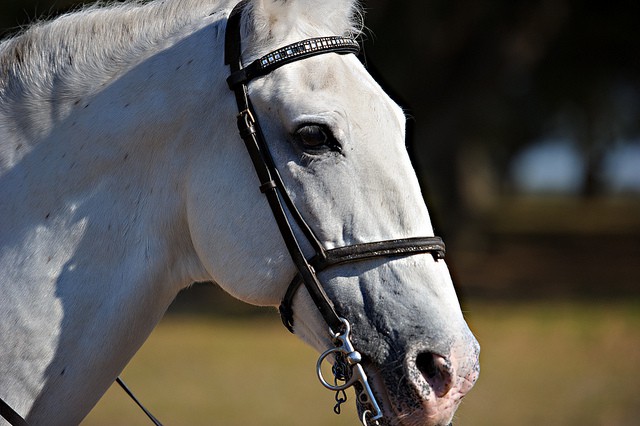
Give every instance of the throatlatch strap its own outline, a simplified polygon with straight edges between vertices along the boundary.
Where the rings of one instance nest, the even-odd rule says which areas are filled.
[[[244,9],[249,2],[249,0],[243,0],[235,6],[228,18],[225,39],[225,64],[230,66],[233,73],[241,68],[241,33],[240,35],[242,13]]]

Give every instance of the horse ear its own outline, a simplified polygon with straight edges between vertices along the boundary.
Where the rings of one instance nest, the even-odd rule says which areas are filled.
[[[251,35],[259,40],[280,42],[287,39],[288,35],[298,33],[307,37],[334,35],[354,36],[359,33],[362,27],[362,14],[357,0],[252,0],[251,5],[252,10],[250,26],[252,30]]]

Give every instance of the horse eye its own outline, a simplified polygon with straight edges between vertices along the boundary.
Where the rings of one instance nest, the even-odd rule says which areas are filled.
[[[322,125],[304,125],[295,132],[295,137],[305,150],[314,152],[318,152],[326,150],[340,151],[340,147],[332,133],[329,129]]]

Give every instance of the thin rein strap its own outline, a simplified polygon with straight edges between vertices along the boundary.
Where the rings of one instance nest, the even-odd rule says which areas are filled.
[[[0,417],[1,417],[8,421],[10,425],[15,426],[29,426],[25,419],[21,416],[10,406],[0,397]]]
[[[115,379],[117,383],[138,406],[145,414],[154,424],[156,426],[163,426],[161,422],[145,407],[133,393],[119,376]]]

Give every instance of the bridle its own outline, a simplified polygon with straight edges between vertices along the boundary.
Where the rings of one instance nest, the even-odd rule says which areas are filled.
[[[251,80],[264,76],[287,64],[322,54],[335,53],[342,55],[359,53],[359,44],[355,39],[339,36],[320,37],[308,39],[282,47],[254,61],[245,67],[242,62],[241,17],[249,0],[242,0],[232,11],[227,22],[225,45],[225,64],[229,66],[231,72],[227,80],[230,89],[234,92],[238,108],[237,123],[240,135],[245,144],[260,182],[260,190],[266,197],[288,251],[298,271],[288,288],[279,309],[283,323],[290,332],[294,333],[293,306],[294,296],[302,285],[306,288],[316,307],[329,327],[329,335],[335,346],[324,352],[319,358],[316,366],[318,378],[325,387],[336,392],[337,404],[333,411],[340,412],[340,406],[346,399],[344,391],[352,386],[356,388],[358,401],[362,407],[361,422],[366,426],[371,422],[375,425],[384,416],[369,384],[367,376],[361,364],[363,358],[350,341],[351,327],[349,321],[338,314],[333,303],[324,290],[317,273],[338,265],[378,258],[392,258],[431,253],[436,261],[445,258],[445,246],[441,237],[420,237],[371,242],[330,249],[324,248],[291,199],[270,153],[248,94],[248,85]],[[0,398],[0,415],[15,426],[26,426],[27,422]],[[306,257],[295,234],[287,211],[315,253],[310,259]],[[322,364],[333,356],[333,384],[327,381],[322,372]],[[144,408],[119,377],[117,382],[157,426],[161,424]]]
[[[293,332],[293,299],[300,286],[304,285],[318,310],[329,327],[329,335],[336,346],[321,354],[317,364],[317,373],[322,384],[333,391],[342,392],[355,384],[358,394],[358,400],[363,408],[362,421],[366,426],[369,421],[376,422],[384,416],[370,387],[367,377],[361,364],[362,358],[350,341],[351,324],[338,314],[333,303],[326,293],[317,275],[321,271],[337,265],[362,261],[375,258],[387,258],[429,253],[437,260],[445,258],[445,246],[441,237],[421,237],[390,240],[358,244],[332,249],[326,249],[306,222],[290,197],[271,155],[248,94],[248,85],[251,80],[264,76],[287,64],[314,56],[331,53],[344,54],[356,54],[360,51],[358,42],[351,38],[336,36],[312,38],[282,47],[254,61],[245,67],[242,62],[241,19],[248,0],[243,0],[232,10],[227,23],[225,45],[225,64],[229,65],[231,73],[227,80],[230,89],[234,92],[239,113],[237,117],[238,129],[250,156],[260,182],[260,190],[265,195],[289,253],[297,269],[297,273],[287,290],[279,309],[283,323],[288,330]],[[316,254],[309,259],[305,256],[287,212]],[[327,382],[323,376],[321,369],[322,364],[332,354],[334,362],[333,371],[335,377],[334,384]]]

